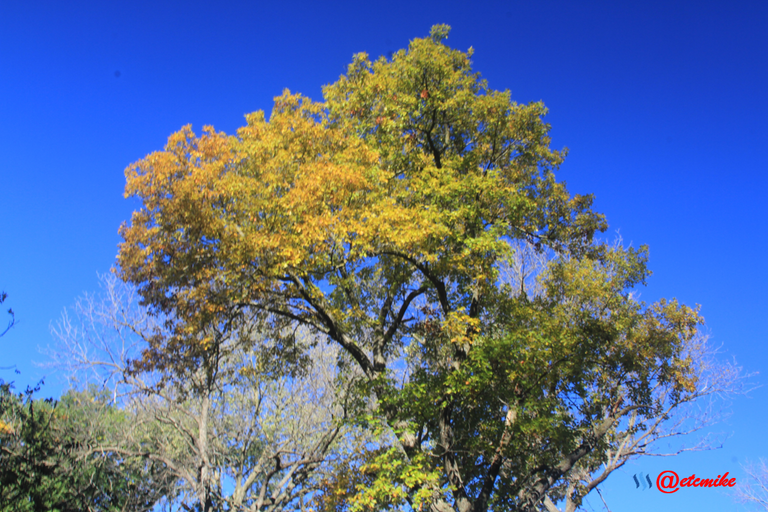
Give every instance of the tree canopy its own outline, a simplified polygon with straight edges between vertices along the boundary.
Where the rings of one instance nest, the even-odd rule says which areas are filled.
[[[303,326],[339,345],[339,372],[360,372],[358,423],[390,430],[397,441],[360,449],[328,483],[326,505],[341,510],[408,507],[438,511],[535,510],[564,503],[572,508],[608,475],[592,477],[602,465],[643,453],[673,409],[701,396],[704,371],[696,329],[702,321],[697,309],[666,299],[647,306],[632,293],[648,277],[647,248],[627,248],[597,239],[607,228],[606,218],[592,209],[592,195],[572,195],[555,175],[567,151],[552,149],[543,103],[516,104],[508,91],[494,91],[471,67],[472,50],[463,52],[447,47],[448,26],[435,26],[427,39],[416,39],[389,59],[356,54],[345,75],[323,89],[323,103],[286,91],[276,99],[271,115],[254,112],[233,137],[206,127],[200,138],[187,126],[170,137],[164,151],[155,152],[127,168],[126,195],[138,197],[143,205],[121,231],[118,274],[137,286],[145,304],[167,317],[170,336],[154,338],[136,367],[187,372],[217,346],[210,329],[235,330],[241,317],[255,318],[287,367],[298,362],[290,334]],[[511,272],[524,254],[538,255],[545,262],[533,271]]]

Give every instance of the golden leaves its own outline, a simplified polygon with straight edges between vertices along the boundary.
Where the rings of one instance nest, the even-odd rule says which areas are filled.
[[[403,282],[428,281],[427,288],[460,283],[450,297],[443,291],[446,336],[458,343],[468,343],[480,326],[464,311],[469,303],[494,291],[497,263],[510,254],[508,240],[530,235],[552,244],[589,239],[595,227],[587,222],[577,226],[572,222],[579,214],[591,218],[590,201],[571,199],[564,186],[554,181],[553,171],[562,160],[562,154],[549,148],[548,126],[540,119],[547,111],[541,104],[516,105],[508,93],[491,91],[471,66],[470,55],[441,44],[448,29],[440,28],[438,40],[416,39],[390,61],[356,55],[347,75],[324,89],[324,104],[286,90],[276,98],[269,118],[262,112],[251,113],[234,137],[205,126],[199,138],[188,125],[169,137],[165,150],[151,154],[127,168],[126,195],[140,197],[143,206],[120,231],[124,239],[118,258],[122,278],[141,284],[147,300],[198,328],[226,312],[204,306],[232,301],[272,308],[277,300],[286,308],[329,321],[317,311],[322,297],[309,297],[305,288],[332,277],[343,268],[379,264],[380,275],[395,276]],[[351,300],[333,314],[347,323],[378,315]]]
[[[0,421],[0,434],[5,434],[12,435],[16,432],[15,431],[12,426],[8,424],[1,420]]]

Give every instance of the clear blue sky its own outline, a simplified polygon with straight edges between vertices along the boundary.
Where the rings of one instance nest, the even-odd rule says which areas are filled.
[[[44,375],[32,362],[44,359],[36,348],[50,343],[49,325],[79,294],[97,289],[96,274],[112,267],[119,240],[117,229],[138,204],[122,198],[125,166],[164,145],[167,136],[189,122],[198,134],[205,123],[232,134],[250,111],[271,109],[272,99],[286,87],[320,100],[320,86],[335,81],[357,51],[377,56],[405,47],[411,38],[427,36],[431,24],[446,23],[453,27],[448,44],[459,49],[475,48],[475,66],[495,89],[510,89],[516,102],[542,100],[549,106],[554,146],[571,149],[560,174],[574,193],[595,193],[597,207],[628,243],[650,245],[652,276],[642,298],[676,297],[688,304],[700,303],[714,342],[762,382],[768,374],[768,271],[766,265],[768,162],[768,1],[649,1],[641,2],[541,0],[494,2],[224,2],[68,1],[2,0],[0,8],[0,289],[5,290],[20,323],[0,341],[0,366],[17,365],[21,375],[5,370],[0,376],[22,387]],[[631,474],[642,471],[654,475],[667,469],[713,477],[727,470],[739,478],[741,461],[767,455],[768,392],[763,388],[733,402],[731,418],[713,430],[729,433],[724,449],[675,458],[640,461],[613,476],[603,492],[613,512],[660,510],[742,510],[717,489],[690,489],[672,495],[636,490]],[[45,393],[57,396],[62,387],[49,378]],[[603,509],[597,495],[588,500],[595,510]]]

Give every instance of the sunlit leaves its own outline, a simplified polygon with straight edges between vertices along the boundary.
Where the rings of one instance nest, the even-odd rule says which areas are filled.
[[[537,506],[542,492],[560,481],[578,460],[607,446],[615,422],[630,409],[647,418],[660,411],[657,386],[671,386],[679,397],[696,389],[695,368],[686,351],[701,320],[697,311],[670,301],[648,306],[635,300],[632,291],[648,277],[646,248],[609,247],[594,238],[608,227],[604,217],[592,210],[592,195],[571,195],[556,175],[567,151],[552,149],[543,103],[516,104],[508,91],[494,91],[472,68],[472,50],[463,53],[444,44],[449,27],[436,26],[428,39],[416,39],[389,59],[355,55],[345,75],[323,89],[324,103],[286,92],[276,99],[270,118],[259,112],[246,116],[247,124],[231,137],[208,130],[198,139],[188,127],[171,137],[165,151],[150,155],[127,169],[127,194],[139,197],[143,207],[121,231],[124,238],[118,261],[121,276],[139,285],[144,301],[167,314],[175,335],[163,351],[184,354],[208,349],[204,332],[212,325],[227,330],[227,321],[248,310],[273,337],[302,325],[329,337],[343,348],[338,363],[345,372],[353,365],[365,376],[357,409],[374,408],[399,437],[400,449],[365,455],[365,467],[376,468],[356,502],[362,509],[382,502],[376,493],[405,494],[452,500],[458,510],[469,510],[474,499],[485,512],[492,494],[498,507]],[[550,262],[520,280],[520,291],[504,281],[502,269],[515,258],[515,249],[527,248]],[[524,282],[538,279],[535,294],[527,295]],[[361,482],[347,475],[342,489]],[[163,364],[184,366],[166,357]]]

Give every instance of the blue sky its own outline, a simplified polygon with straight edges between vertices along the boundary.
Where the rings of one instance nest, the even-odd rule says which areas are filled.
[[[0,283],[20,323],[0,341],[0,366],[17,365],[20,375],[4,369],[1,377],[23,387],[46,374],[31,362],[45,359],[36,349],[50,343],[49,326],[78,295],[98,288],[96,274],[112,267],[120,239],[116,231],[138,203],[123,199],[124,167],[163,146],[168,135],[190,122],[198,134],[205,123],[232,134],[250,111],[271,109],[272,99],[286,87],[320,100],[320,87],[337,79],[357,51],[377,56],[405,47],[411,38],[427,36],[431,24],[446,23],[453,27],[448,44],[462,50],[475,47],[474,64],[494,89],[510,89],[516,102],[543,100],[548,107],[554,147],[568,146],[570,153],[559,175],[574,193],[595,193],[597,209],[607,215],[612,232],[619,231],[627,243],[650,245],[652,275],[642,298],[676,297],[687,304],[701,304],[713,342],[762,382],[768,372],[768,272],[766,265],[768,165],[768,2],[655,1],[357,2],[126,2],[5,0],[0,3],[0,233]],[[713,429],[731,435],[722,450],[639,462],[613,475],[603,491],[612,512],[657,509],[711,511],[743,509],[716,489],[689,489],[670,495],[636,489],[631,475],[640,471],[654,475],[667,469],[713,477],[728,470],[739,479],[741,462],[767,455],[768,390],[761,388],[732,402],[730,418]],[[62,387],[50,377],[44,392],[57,397]],[[595,511],[604,509],[597,495],[588,499]]]

